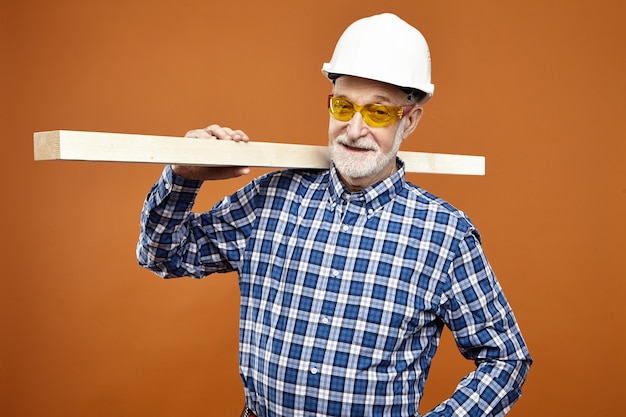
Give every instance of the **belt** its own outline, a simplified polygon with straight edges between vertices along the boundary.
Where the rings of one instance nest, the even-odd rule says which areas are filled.
[[[243,410],[241,414],[241,417],[257,417],[253,410],[252,410],[246,406]]]

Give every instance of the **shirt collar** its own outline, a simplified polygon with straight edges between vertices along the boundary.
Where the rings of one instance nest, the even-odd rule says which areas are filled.
[[[392,200],[403,189],[405,182],[405,165],[403,161],[396,157],[397,170],[395,173],[383,180],[367,188],[357,192],[352,192],[342,183],[340,179],[334,163],[331,162],[329,191],[331,203],[340,204],[341,200],[352,201],[364,201],[368,208],[375,210]]]

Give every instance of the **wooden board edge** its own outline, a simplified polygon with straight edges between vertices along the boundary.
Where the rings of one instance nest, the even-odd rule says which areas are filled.
[[[34,145],[34,159],[38,161],[41,160],[56,160],[60,159],[60,139],[61,131],[45,131],[43,132],[35,132],[33,137]]]

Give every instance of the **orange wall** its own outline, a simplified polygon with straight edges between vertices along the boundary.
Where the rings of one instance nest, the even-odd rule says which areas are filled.
[[[293,1],[119,0],[4,0],[0,6],[0,96],[3,137],[0,168],[2,176],[2,251],[5,264],[0,291],[0,415],[10,417],[185,416],[236,415],[243,400],[237,370],[237,287],[234,275],[164,281],[137,267],[134,252],[142,198],[162,170],[158,165],[32,161],[32,132],[59,129],[176,135],[212,122],[243,129],[255,140],[325,144],[327,116],[323,103],[330,86],[319,71],[343,28],[357,18],[382,11],[379,1]],[[431,44],[436,91],[419,128],[403,149],[487,155],[486,177],[410,175],[410,179],[467,211],[483,233],[487,253],[514,308],[536,362],[521,399],[510,416],[620,415],[625,384],[624,273],[626,186],[626,53],[626,8],[622,0],[586,2],[569,0],[512,2],[460,1],[398,1],[386,7],[420,28]],[[447,334],[435,362],[422,407],[423,413],[451,392],[461,375],[469,369]],[[244,182],[234,180],[206,185],[196,208],[205,209]],[[276,103],[286,96],[293,107],[277,108]]]

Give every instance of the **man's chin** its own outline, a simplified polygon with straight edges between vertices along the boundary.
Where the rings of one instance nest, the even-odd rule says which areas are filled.
[[[348,151],[344,145],[336,144],[331,147],[331,157],[337,170],[342,176],[356,179],[368,177],[375,174],[377,162],[376,152],[372,151]]]
[[[368,177],[374,174],[373,170],[369,164],[367,167],[362,167],[360,163],[358,167],[357,165],[352,163],[344,163],[341,161],[335,161],[335,166],[340,175],[344,177],[355,179],[359,179]]]

